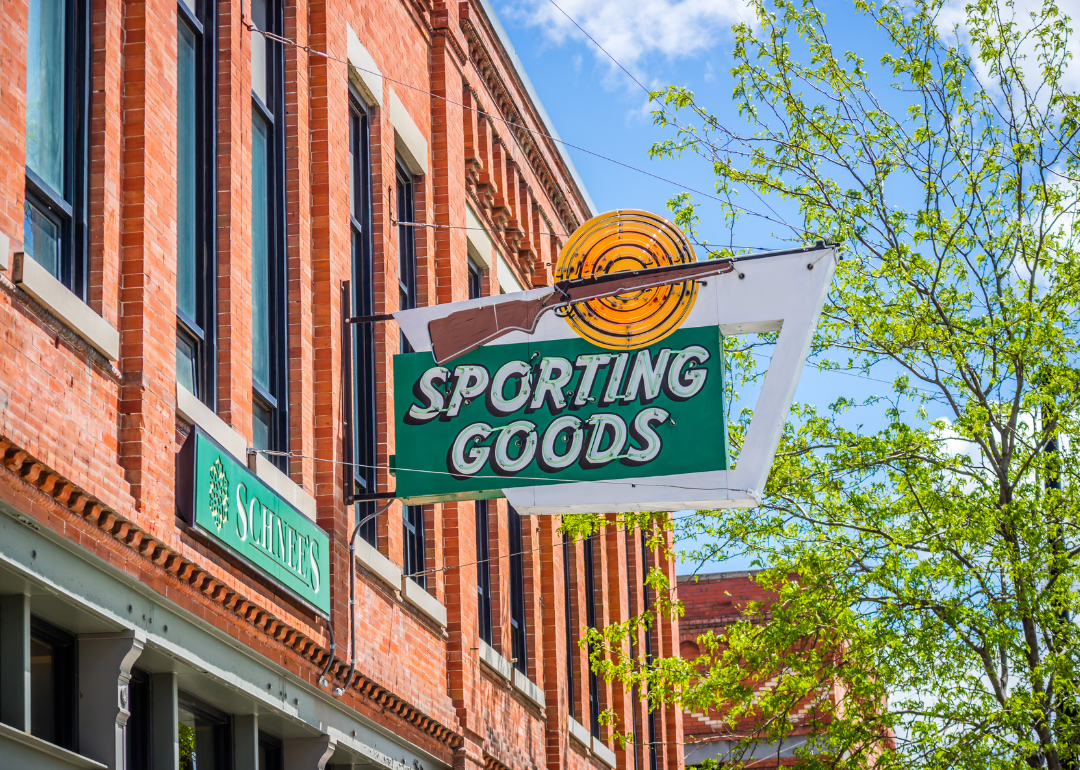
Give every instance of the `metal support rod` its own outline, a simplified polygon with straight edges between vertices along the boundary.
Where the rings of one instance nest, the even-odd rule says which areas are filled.
[[[346,498],[346,504],[351,504],[361,502],[372,502],[380,500],[389,500],[396,499],[396,491],[379,493],[372,493],[352,495]]]
[[[373,315],[366,315],[347,317],[344,322],[350,324],[371,323],[394,320],[393,314],[377,314]]]

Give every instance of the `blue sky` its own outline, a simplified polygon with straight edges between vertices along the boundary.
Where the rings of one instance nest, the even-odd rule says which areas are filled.
[[[599,211],[635,207],[666,214],[666,200],[687,188],[712,191],[713,175],[707,162],[695,156],[678,161],[655,161],[648,158],[650,144],[666,137],[665,131],[653,125],[644,91],[616,67],[547,0],[495,1],[500,17],[557,131],[564,140],[681,183],[682,187],[667,184],[573,149],[569,151]],[[689,86],[718,116],[731,109],[731,25],[741,13],[741,3],[719,0],[558,0],[560,5],[641,81],[651,88],[670,83]],[[891,385],[841,373],[824,373],[807,366],[795,398],[824,406],[842,394],[857,398],[888,394]],[[766,221],[746,218],[737,223],[730,242],[770,248],[790,247],[786,234]],[[720,222],[719,205],[702,200],[700,236],[711,242],[730,237]],[[737,558],[724,563],[706,565],[703,572],[745,568],[750,560]]]

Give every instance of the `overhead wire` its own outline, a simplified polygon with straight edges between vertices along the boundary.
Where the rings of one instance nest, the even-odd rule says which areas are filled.
[[[608,51],[579,23],[575,19],[553,0],[547,0],[596,46],[606,56],[649,96],[649,103],[656,102],[656,96],[652,90],[648,88]],[[668,111],[663,103],[657,102],[661,112],[669,116],[673,123],[682,131],[689,132],[686,128],[679,123],[677,117],[672,113]],[[778,218],[782,219],[777,211],[764,200],[758,192],[751,187],[750,192]],[[795,230],[799,230],[785,221],[783,225]],[[756,248],[727,245],[728,248]],[[803,234],[811,234],[804,230]]]
[[[242,25],[250,31],[260,34],[266,39],[296,48],[309,54],[342,64],[356,71],[378,77],[425,95],[473,112],[502,123],[511,128],[515,128],[652,178],[741,211],[748,215],[758,217],[801,234],[816,237],[813,233],[783,220],[766,215],[724,199],[624,162],[606,155],[566,141],[547,133],[468,105],[444,95],[436,93],[357,65],[347,59],[343,59],[268,31],[261,30],[249,23],[245,16],[241,20]]]
[[[675,489],[694,491],[726,491],[750,493],[748,489],[719,486],[702,487],[666,484],[645,483],[631,479],[575,479],[523,476],[517,475],[513,479],[544,482],[549,485],[581,483],[592,483],[652,488]],[[396,466],[368,464],[319,457],[290,451],[257,449],[249,448],[248,453],[309,460],[356,468],[388,471],[393,473],[406,472],[457,477],[461,475],[446,471],[426,469],[404,468]],[[506,480],[505,476],[490,474],[473,474],[468,479],[481,479]]]

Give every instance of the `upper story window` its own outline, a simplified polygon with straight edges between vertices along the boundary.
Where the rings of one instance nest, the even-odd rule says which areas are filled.
[[[511,637],[511,648],[513,664],[522,674],[527,674],[527,635],[525,606],[523,542],[522,529],[522,516],[510,505],[508,512],[509,558],[511,599],[510,603]]]
[[[587,627],[596,629],[595,578],[594,553],[594,537],[590,536],[583,541],[584,561],[584,575]],[[599,716],[600,712],[599,687],[598,677],[592,667],[593,644],[588,644],[589,664],[589,688],[590,722],[591,733],[595,738],[600,738],[600,727]]]
[[[350,93],[350,137],[349,152],[350,222],[352,261],[352,307],[355,315],[371,315],[374,311],[374,269],[371,230],[371,181],[368,115],[357,96]],[[375,491],[376,437],[375,367],[374,330],[372,324],[356,324],[352,329],[354,457],[353,477],[354,488],[369,492]],[[369,517],[375,510],[375,503],[359,503],[354,510],[357,520],[363,522],[359,533],[370,545],[377,545],[377,521]]]
[[[643,612],[647,615],[651,610],[651,604],[650,589],[646,582],[649,570],[648,541],[646,533],[641,531]],[[656,712],[650,708],[648,712],[647,723],[649,746],[649,762],[650,770],[657,770],[658,766]],[[646,666],[651,669],[653,658],[653,645],[652,622],[645,627],[644,639],[646,659]],[[644,696],[648,696],[648,685],[646,680]]]
[[[480,639],[490,645],[493,644],[492,608],[489,552],[489,503],[486,499],[474,502],[476,522],[477,580],[478,602],[478,628]]]
[[[216,219],[215,112],[216,80],[214,35],[215,23],[214,3],[208,0],[181,0],[178,4],[177,89],[177,322],[176,354],[178,383],[213,408],[216,395],[215,315],[216,251],[214,223]]]
[[[23,250],[81,299],[86,298],[86,189],[87,179],[86,156],[89,91],[87,3],[82,0],[29,0],[26,97],[26,193],[24,209]]]
[[[281,44],[267,39],[258,31],[252,31],[252,198],[251,249],[253,416],[253,443],[255,448],[284,452],[288,447],[288,340],[285,235],[284,89]],[[251,7],[252,24],[257,29],[281,35],[282,15],[280,0],[253,0]],[[286,457],[274,455],[273,460],[283,470],[287,469]]]
[[[413,179],[400,160],[397,164],[397,181],[396,209],[398,224],[399,288],[399,309],[411,309],[417,307],[416,257],[415,242],[414,209],[415,204]],[[413,352],[404,334],[401,334],[401,353]]]
[[[571,565],[572,557],[572,551],[569,536],[565,531],[562,536],[564,571],[564,592],[566,651],[566,666],[568,712],[571,717],[575,717],[574,651],[574,627],[572,621]]]
[[[403,506],[403,532],[405,571],[409,578],[426,589],[426,578],[424,574],[426,561],[426,544],[424,510],[422,505]]]
[[[480,269],[470,257],[468,260],[468,281],[469,299],[475,299],[482,296],[481,277],[481,273]]]

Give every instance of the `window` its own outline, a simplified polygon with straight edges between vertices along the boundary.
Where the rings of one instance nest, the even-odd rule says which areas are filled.
[[[643,610],[645,614],[650,612],[651,606],[650,589],[646,582],[649,570],[648,553],[648,538],[643,530],[641,534],[642,548],[642,565]],[[657,746],[657,733],[656,716],[650,705],[647,720],[649,747],[649,762],[650,770],[657,770],[658,765]],[[653,658],[653,648],[652,625],[650,621],[645,630],[645,639],[646,667],[651,669]],[[645,685],[645,696],[648,697],[647,679]]]
[[[415,236],[414,219],[414,192],[412,178],[399,161],[397,165],[397,201],[399,272],[399,310],[411,309],[417,307]],[[400,349],[402,353],[412,352],[412,348],[402,333]]]
[[[288,451],[288,416],[287,412],[288,362],[285,232],[284,141],[284,90],[281,44],[266,39],[257,29],[281,35],[282,17],[279,0],[253,0],[251,7],[252,23],[256,30],[252,32],[252,279],[253,444],[256,449]],[[285,456],[275,456],[271,459],[284,471],[288,469]]]
[[[527,641],[524,584],[522,521],[521,515],[510,505],[508,514],[509,556],[511,603],[511,643],[512,663],[522,674],[527,674]]]
[[[215,318],[215,174],[215,119],[216,73],[213,38],[215,24],[214,3],[209,0],[191,0],[193,7],[186,0],[178,2],[177,115],[177,320],[176,357],[177,381],[212,408],[216,397]]]
[[[569,716],[575,717],[575,702],[574,669],[573,664],[574,656],[571,591],[571,550],[568,533],[563,532],[563,542],[565,609],[565,631],[567,648],[566,652],[567,670],[567,693]]]
[[[178,701],[179,763],[180,770],[227,770],[231,753],[230,723],[226,715],[180,692]]]
[[[24,208],[24,251],[82,299],[86,296],[86,197],[87,174],[86,149],[89,112],[88,22],[87,15],[89,4],[81,0],[29,0],[26,96],[26,194]]]
[[[426,577],[423,573],[425,569],[426,549],[424,510],[422,505],[403,506],[404,557],[406,573],[411,579],[422,587],[426,589]]]
[[[468,281],[469,299],[475,299],[482,296],[481,281],[481,273],[480,269],[470,257],[468,260]]]
[[[72,636],[37,618],[31,618],[30,650],[31,658],[30,681],[30,731],[33,736],[73,751],[77,749],[77,719],[76,640]]]
[[[149,674],[139,669],[133,669],[128,686],[129,696],[128,707],[130,715],[126,726],[126,768],[147,768],[151,766],[152,722]]]
[[[260,731],[258,739],[258,770],[283,770],[283,746],[281,741],[274,737],[261,732]]]
[[[352,260],[352,307],[355,315],[371,315],[374,311],[374,272],[370,204],[371,183],[368,116],[355,94],[350,94],[350,217]],[[354,487],[369,493],[375,491],[376,429],[374,330],[372,324],[355,324],[352,329],[353,345],[353,418],[354,430],[353,475]],[[362,525],[359,533],[370,545],[377,546],[377,521],[372,517]],[[357,503],[354,512],[357,521],[362,521],[375,512],[375,503]]]
[[[490,578],[489,547],[489,502],[485,500],[475,501],[476,529],[477,574],[479,638],[489,645],[493,644],[492,613]]]
[[[593,535],[583,540],[584,550],[584,561],[587,627],[596,628],[596,610],[595,603]],[[600,734],[599,714],[600,710],[598,677],[593,669],[592,660],[594,648],[591,642],[588,646],[589,664],[589,675],[590,728],[593,736],[599,738]]]

